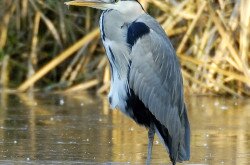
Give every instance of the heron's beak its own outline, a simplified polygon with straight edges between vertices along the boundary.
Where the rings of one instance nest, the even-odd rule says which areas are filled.
[[[104,10],[108,9],[111,4],[111,3],[104,2],[103,0],[72,0],[74,1],[65,2],[66,5],[71,6],[85,6],[95,8]]]

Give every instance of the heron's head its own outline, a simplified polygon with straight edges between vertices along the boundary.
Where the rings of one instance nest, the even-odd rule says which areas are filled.
[[[121,12],[125,12],[130,10],[137,11],[137,12],[143,10],[141,5],[140,4],[137,0],[75,0],[67,2],[64,4],[71,6],[86,6],[94,8],[103,10],[112,9],[117,10]]]

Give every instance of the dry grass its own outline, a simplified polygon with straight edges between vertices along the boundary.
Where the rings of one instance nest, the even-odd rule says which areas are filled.
[[[68,9],[63,3],[65,1],[41,0],[1,0],[0,5],[5,7],[0,13],[1,20],[0,25],[0,31],[1,85],[6,88],[16,88],[20,91],[24,91],[35,88],[41,88],[49,90],[55,90],[72,91],[84,89],[95,88],[99,94],[108,91],[110,75],[108,64],[104,51],[100,43],[98,31],[96,28],[98,24],[99,11],[86,8],[72,8]],[[215,1],[195,0],[140,0],[144,6],[161,24],[171,39],[179,57],[183,68],[184,83],[187,93],[192,94],[230,94],[236,96],[249,96],[250,94],[250,22],[250,0],[219,0]]]

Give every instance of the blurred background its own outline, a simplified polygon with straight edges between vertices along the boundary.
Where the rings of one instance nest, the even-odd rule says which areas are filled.
[[[128,162],[142,164],[146,161],[147,141],[147,131],[117,111],[111,111],[106,97],[110,84],[110,74],[108,62],[99,35],[99,19],[101,11],[83,7],[69,7],[63,4],[67,0],[0,0],[0,149],[0,164],[75,164],[90,163],[124,164]],[[250,93],[250,0],[139,0],[150,15],[157,19],[167,33],[175,48],[182,67],[186,96],[186,100],[191,128],[191,164],[250,164],[250,101],[248,97]],[[165,164],[169,162],[168,156],[166,151],[157,137],[154,142],[153,155],[153,164]],[[92,93],[97,93],[105,95],[96,95]]]
[[[0,14],[0,78],[1,90],[35,91],[39,90],[54,91],[69,91],[93,89],[99,93],[104,93],[108,91],[109,87],[110,72],[106,56],[99,37],[98,23],[101,12],[94,9],[86,8],[69,7],[64,5],[65,0],[0,0],[1,9]],[[240,96],[250,96],[250,90],[250,1],[245,0],[141,0],[141,2],[150,15],[154,16],[162,26],[170,38],[175,48],[181,63],[185,89],[186,93],[191,94],[218,94]]]

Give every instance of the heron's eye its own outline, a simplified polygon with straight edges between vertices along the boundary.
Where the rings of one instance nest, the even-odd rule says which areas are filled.
[[[115,4],[116,3],[120,1],[119,0],[113,0]]]

